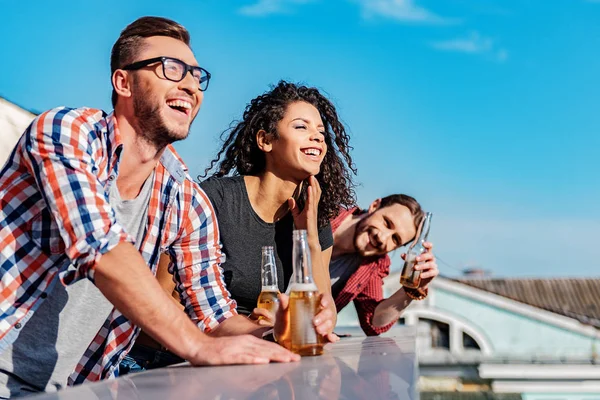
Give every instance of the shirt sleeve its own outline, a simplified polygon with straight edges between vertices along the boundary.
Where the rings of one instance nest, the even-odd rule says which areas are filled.
[[[321,248],[322,252],[323,251],[333,246],[334,241],[333,236],[331,225],[329,222],[325,226],[320,228],[319,231],[319,241]]]
[[[94,118],[98,119],[99,110],[57,108],[44,113],[36,118],[25,133],[24,161],[56,223],[68,257],[76,268],[75,273],[62,275],[64,283],[68,284],[85,277],[93,281],[95,266],[102,256],[123,241],[133,242],[122,226],[117,223],[115,215],[104,193],[104,188],[97,175],[100,169],[95,158],[99,141],[92,122]]]
[[[226,319],[237,314],[236,303],[231,297],[225,286],[223,279],[223,271],[220,265],[226,260],[220,244],[218,223],[212,205],[203,190],[194,184],[190,184],[190,194],[180,193],[190,200],[183,199],[187,211],[184,216],[184,222],[178,239],[171,245],[169,250],[172,258],[175,262],[173,274],[176,282],[176,287],[186,311],[192,320],[205,332],[209,332]]]
[[[377,273],[373,274],[371,278],[362,290],[354,300],[354,303],[361,327],[367,336],[372,336],[379,335],[389,330],[397,322],[394,321],[382,327],[374,326],[373,321],[374,313],[377,306],[384,300],[383,291],[383,280],[389,273],[389,266],[385,267],[380,265],[378,268]]]

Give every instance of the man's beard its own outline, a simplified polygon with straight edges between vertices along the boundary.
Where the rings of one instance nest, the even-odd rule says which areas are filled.
[[[163,148],[176,141],[184,139],[188,136],[189,130],[183,135],[173,130],[168,128],[161,114],[161,110],[162,104],[158,101],[150,94],[150,90],[145,90],[134,80],[133,87],[133,107],[137,122],[138,134],[148,142],[154,145],[158,149]]]
[[[378,256],[386,253],[383,247],[382,249],[383,243],[381,246],[375,247],[372,245],[371,240],[372,232],[374,228],[368,225],[367,216],[358,222],[354,234],[354,246],[357,253],[363,257],[367,257],[367,251],[373,252],[368,257],[374,256]],[[361,234],[365,234],[367,238],[367,241],[362,249],[359,249],[358,243],[358,239]],[[370,244],[372,250],[367,250],[367,248]]]

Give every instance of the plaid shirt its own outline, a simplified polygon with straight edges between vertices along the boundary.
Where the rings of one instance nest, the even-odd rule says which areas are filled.
[[[109,189],[116,181],[123,147],[114,115],[87,108],[76,109],[58,108],[39,115],[27,129],[0,173],[0,352],[15,341],[20,331],[57,283],[67,285],[82,279],[94,280],[95,266],[101,256],[123,241],[134,242],[118,222],[108,200]],[[219,242],[219,234],[214,211],[206,195],[193,181],[173,148],[168,146],[156,168],[148,212],[148,224],[139,250],[154,274],[162,252],[170,253],[172,271],[188,315],[203,331],[209,331],[227,318],[236,314],[235,306],[224,286],[220,264],[224,259]],[[73,384],[114,377],[119,363],[132,346],[140,330],[114,308],[108,318],[86,351],[69,380]]]
[[[389,275],[391,262],[388,254],[381,256],[376,256],[363,259],[359,267],[350,277],[343,288],[335,299],[336,308],[338,312],[353,300],[359,319],[360,325],[366,335],[371,336],[378,335],[387,331],[395,324],[395,321],[382,327],[377,327],[373,325],[373,318],[376,306],[384,300],[383,291],[383,279]],[[358,206],[347,210],[343,208],[335,219],[331,220],[332,231],[335,232],[343,221],[348,217],[358,211]]]

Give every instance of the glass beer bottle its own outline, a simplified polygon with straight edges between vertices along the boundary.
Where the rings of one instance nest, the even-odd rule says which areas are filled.
[[[316,332],[313,319],[319,310],[320,295],[313,279],[310,252],[308,247],[306,230],[293,230],[293,274],[290,287],[290,302],[289,306],[290,320],[290,341],[291,351],[302,356],[308,356],[319,355],[323,353],[324,340],[322,336]]]
[[[274,254],[274,250],[272,246],[262,246],[261,278],[262,288],[257,303],[257,308],[265,309],[272,313],[275,319],[276,315],[279,306],[279,290],[278,285],[276,263]]]
[[[400,282],[402,286],[415,289],[419,287],[421,280],[420,271],[413,269],[417,263],[415,259],[426,250],[423,245],[427,240],[431,224],[432,213],[427,212],[416,234],[416,239],[410,246],[406,254],[405,262],[401,273]]]

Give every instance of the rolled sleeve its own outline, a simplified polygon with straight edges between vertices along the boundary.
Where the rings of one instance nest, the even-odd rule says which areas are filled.
[[[237,314],[235,301],[231,297],[225,286],[223,278],[223,272],[220,265],[225,259],[219,240],[219,230],[214,211],[206,194],[197,186],[193,185],[191,200],[188,204],[187,211],[183,217],[185,222],[177,240],[172,244],[169,250],[172,258],[175,262],[173,274],[176,282],[176,287],[186,311],[192,320],[205,332],[209,332],[226,319]]]
[[[383,280],[389,273],[389,268],[379,268],[377,272],[372,275],[371,278],[365,287],[354,300],[355,306],[361,327],[367,336],[372,336],[379,335],[388,331],[397,322],[395,321],[380,327],[373,324],[373,319],[376,307],[384,300],[383,291]]]
[[[98,158],[100,141],[91,121],[99,110],[78,110],[59,108],[44,113],[37,117],[26,132],[25,153],[25,163],[37,185],[57,227],[65,247],[65,253],[76,268],[74,272],[65,273],[61,276],[66,284],[85,277],[93,281],[95,266],[100,257],[124,241],[133,242],[122,226],[118,224],[98,176],[99,167],[94,155]]]

